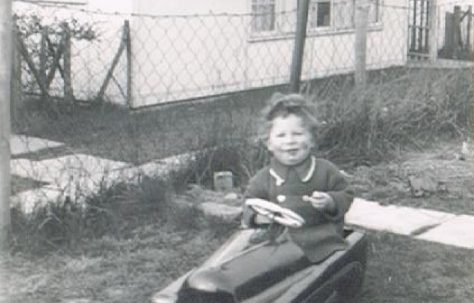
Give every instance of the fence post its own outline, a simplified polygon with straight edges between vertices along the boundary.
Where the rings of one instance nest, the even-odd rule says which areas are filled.
[[[12,48],[11,50],[12,40],[11,34],[12,30],[12,4],[11,0],[0,1],[0,58],[2,58],[0,61],[0,249],[6,249],[10,228],[10,203],[11,185],[10,162],[11,157],[10,152],[11,123],[10,118],[10,92]]]
[[[290,75],[290,92],[299,92],[301,74],[303,57],[304,57],[304,48],[306,36],[307,21],[308,17],[309,4],[309,0],[298,0],[297,21],[295,38],[291,68]]]
[[[366,59],[367,37],[368,20],[369,12],[369,6],[370,4],[368,0],[356,0],[355,11],[355,44],[354,42],[355,50],[355,84],[359,87],[363,87],[366,83]]]
[[[127,76],[127,104],[129,108],[133,107],[132,90],[133,89],[132,82],[132,57],[131,42],[130,27],[129,20],[125,20],[124,25],[125,34],[126,48],[126,58],[127,70],[126,68]]]
[[[39,81],[41,81],[41,85],[46,88],[47,88],[46,83],[47,83],[46,74],[46,68],[48,47],[47,46],[48,30],[47,26],[45,26],[41,28],[40,53],[39,51],[39,68],[38,72],[39,76]],[[43,104],[45,102],[47,97],[43,91],[41,98],[42,96],[42,100]]]
[[[63,68],[64,76],[63,74],[64,86],[64,96],[67,103],[73,103],[74,99],[72,84],[71,77],[71,35],[70,30],[68,24],[64,22],[62,26],[64,33],[64,47]]]
[[[472,20],[472,7],[473,6],[469,5],[467,14],[468,19],[467,24],[467,32],[466,43],[466,47],[469,53],[472,51],[471,48],[471,38]]]
[[[454,59],[458,59],[459,55],[461,39],[461,31],[460,27],[461,19],[461,7],[456,5],[454,8],[453,25],[453,41],[454,55]]]
[[[438,7],[437,0],[431,0],[429,3],[429,16],[428,14],[429,22],[429,59],[432,63],[433,62],[437,59],[438,51],[438,43],[437,39],[438,31],[438,22],[437,24],[438,18],[437,19],[438,13]]]
[[[17,114],[17,110],[23,107],[22,90],[22,86],[21,79],[22,75],[21,68],[21,56],[19,52],[18,45],[17,41],[18,29],[14,22],[12,25],[12,60],[11,83],[11,90],[10,117],[11,121],[15,121]]]

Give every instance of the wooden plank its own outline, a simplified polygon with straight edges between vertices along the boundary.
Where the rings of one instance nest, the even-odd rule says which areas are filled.
[[[28,67],[32,73],[38,85],[42,95],[47,97],[48,95],[48,91],[41,80],[39,73],[35,66],[23,41],[20,35],[18,35],[18,37],[17,41],[19,46],[19,50]]]
[[[48,28],[46,27],[42,27],[41,30],[40,48],[39,53],[39,69],[38,73],[43,86],[47,88],[46,83],[47,81],[46,76],[46,72],[47,58],[48,58],[46,42],[48,35]]]
[[[46,86],[49,90],[49,88],[53,80],[55,75],[56,69],[58,69],[60,73],[64,80],[64,73],[62,68],[61,67],[60,63],[60,59],[64,51],[64,47],[65,41],[64,37],[61,37],[61,39],[57,49],[55,50],[53,45],[49,38],[47,41],[48,45],[48,46],[51,52],[54,54],[52,62],[52,65],[48,73],[47,78]]]
[[[113,59],[111,67],[108,71],[106,75],[105,79],[101,87],[97,96],[96,97],[96,102],[98,102],[102,100],[108,85],[113,75],[114,70],[117,65],[121,55],[123,52],[125,48],[127,43],[126,38],[126,33],[125,26],[122,32],[122,38],[117,52]]]

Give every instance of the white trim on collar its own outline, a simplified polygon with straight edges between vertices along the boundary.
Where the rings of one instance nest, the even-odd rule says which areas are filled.
[[[307,182],[310,180],[314,173],[316,166],[316,160],[314,156],[311,156],[311,164],[309,169],[307,173],[304,178],[302,178],[301,182]],[[271,168],[269,170],[270,175],[275,179],[275,182],[277,186],[281,186],[285,181],[286,180],[279,175]]]
[[[311,163],[310,170],[309,168],[307,175],[301,180],[304,182],[308,182],[311,178],[314,173],[316,164],[316,161],[314,156],[311,156]]]
[[[270,168],[269,172],[271,176],[275,179],[275,182],[277,186],[281,186],[285,181],[285,179],[284,179],[280,176],[272,169]]]

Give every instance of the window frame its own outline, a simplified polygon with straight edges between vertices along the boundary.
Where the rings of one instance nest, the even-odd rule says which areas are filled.
[[[250,29],[252,33],[258,34],[262,34],[270,32],[275,32],[277,28],[276,24],[277,22],[276,8],[276,4],[277,0],[250,0],[250,10],[251,14]],[[259,11],[255,11],[257,6],[257,9],[263,9],[263,12]],[[269,27],[266,29],[267,23]],[[269,5],[271,7],[265,7]]]
[[[333,11],[333,0],[310,0],[309,6],[308,17],[308,23],[307,25],[309,29],[320,29],[331,28],[332,19]],[[321,16],[320,14],[320,5],[323,4],[327,4],[329,8],[329,14],[327,14],[328,20],[327,25],[324,19],[322,24],[320,24],[321,19],[320,21],[319,17]]]
[[[311,12],[308,12],[307,36],[328,35],[346,33],[350,33],[355,31],[355,0],[310,0],[311,2],[320,3],[329,2],[330,7],[329,11],[329,25],[312,27],[311,24]],[[260,1],[258,0],[249,0],[250,18],[250,29],[249,41],[255,41],[285,39],[294,37],[295,33],[295,29],[294,27],[290,30],[286,30],[285,22],[283,20],[281,12],[289,12],[295,15],[293,17],[289,17],[289,25],[296,25],[297,7],[297,0],[272,0],[274,7],[273,14],[274,18],[273,29],[266,31],[254,31],[253,26],[255,15],[253,11],[253,7],[254,1]],[[350,26],[341,26],[339,27],[334,24],[334,8],[335,2],[344,2],[346,1],[352,1],[352,12]],[[371,23],[369,19],[368,31],[381,30],[383,26],[383,0],[370,0],[369,15],[370,18],[370,11],[374,6],[376,9],[376,19]],[[270,1],[268,0],[260,0],[263,1]]]

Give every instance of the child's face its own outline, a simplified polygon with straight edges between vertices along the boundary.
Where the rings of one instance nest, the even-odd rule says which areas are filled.
[[[293,114],[291,114],[285,117],[278,116],[273,119],[269,134],[267,145],[268,149],[279,162],[285,165],[294,165],[298,164],[304,160],[309,156],[311,149],[314,145],[313,138],[308,128],[306,127],[302,118]]]

